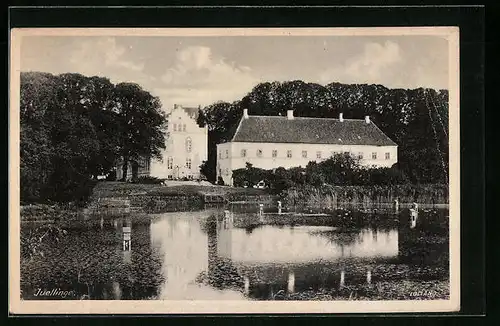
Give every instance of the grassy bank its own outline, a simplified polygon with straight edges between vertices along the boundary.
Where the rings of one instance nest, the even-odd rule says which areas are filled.
[[[107,200],[126,200],[130,202],[130,206],[142,209],[147,213],[153,213],[175,211],[186,211],[197,210],[203,208],[205,203],[204,200],[205,195],[217,195],[223,198],[226,202],[237,200],[241,200],[246,198],[257,199],[267,195],[267,191],[263,189],[247,188],[237,188],[207,184],[193,184],[191,181],[184,184],[177,182],[168,183],[168,180],[166,185],[117,182],[100,182],[94,189],[91,199],[90,207],[96,207],[97,203]]]
[[[94,189],[92,196],[94,198],[117,197],[124,197],[136,195],[167,196],[190,195],[212,194],[227,195],[239,195],[243,194],[252,195],[266,194],[267,193],[264,189],[246,188],[235,188],[227,186],[209,185],[196,185],[190,184],[182,185],[176,184],[172,186],[166,185],[145,184],[118,182],[100,182]]]
[[[282,194],[283,199],[286,204],[291,206],[298,205],[305,205],[311,207],[336,207],[343,206],[372,205],[392,203],[397,199],[401,205],[402,204],[415,202],[432,205],[437,204],[449,204],[448,189],[448,184],[439,184],[419,185],[406,184],[402,185],[378,186],[337,186],[325,185],[321,187],[315,187],[307,185],[300,187],[296,187],[285,190]]]
[[[80,208],[76,206],[67,204],[55,204],[51,205],[45,204],[28,204],[20,207],[20,213],[21,221],[30,222],[53,222],[72,221],[76,220],[80,217],[82,213]]]

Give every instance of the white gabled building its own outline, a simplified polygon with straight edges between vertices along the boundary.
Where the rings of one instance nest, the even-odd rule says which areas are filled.
[[[280,167],[288,168],[300,166],[304,167],[311,161],[320,161],[328,158],[337,153],[347,153],[354,155],[360,159],[360,164],[367,166],[390,167],[397,162],[397,145],[372,122],[368,116],[363,119],[344,119],[340,113],[339,119],[325,118],[295,117],[292,110],[287,110],[287,117],[277,116],[249,116],[246,108],[231,140],[217,145],[217,179],[220,175],[226,184],[232,185],[232,171],[241,168],[245,168],[247,162],[258,168],[269,169]]]
[[[173,110],[167,114],[167,129],[165,138],[166,144],[166,149],[162,151],[162,161],[145,159],[137,163],[131,162],[129,166],[127,179],[144,176],[151,176],[164,179],[196,179],[200,177],[200,166],[204,160],[207,160],[208,132],[208,127],[200,127],[197,123],[197,119],[200,107],[183,107],[175,104]],[[122,167],[118,163],[117,170],[117,178],[119,181],[122,177]]]

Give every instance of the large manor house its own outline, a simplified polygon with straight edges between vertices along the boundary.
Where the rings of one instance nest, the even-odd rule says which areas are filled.
[[[200,107],[184,107],[180,105],[174,105],[173,110],[167,114],[166,147],[162,154],[162,161],[148,159],[144,159],[140,162],[130,162],[126,179],[131,179],[144,176],[151,176],[163,179],[196,179],[200,178],[200,165],[207,159],[208,129],[197,124],[197,119]],[[117,164],[117,179],[121,180],[123,175],[121,164]]]
[[[217,154],[216,167],[217,179],[222,178],[225,184],[232,185],[232,171],[245,167],[247,162],[256,167],[266,169],[281,167],[287,168],[300,166],[304,167],[311,161],[319,162],[339,153],[347,153],[358,158],[361,165],[379,167],[390,167],[397,162],[397,144],[381,131],[367,115],[364,119],[344,119],[341,112],[338,119],[325,118],[295,117],[292,109],[287,111],[287,116],[250,116],[245,108],[243,115],[231,139],[224,143],[217,144]],[[200,165],[207,159],[208,131],[206,127],[199,127],[196,121],[200,108],[191,108],[175,105],[173,109],[167,116],[168,123],[166,139],[166,148],[163,152],[163,161],[145,160],[137,163],[133,162],[129,167],[128,179],[143,176],[152,176],[165,179],[200,179]],[[117,164],[117,178],[122,179],[122,166]]]
[[[269,169],[280,167],[288,168],[300,166],[304,167],[311,161],[319,162],[339,153],[347,153],[358,157],[362,166],[390,167],[397,162],[397,145],[374,124],[367,115],[364,119],[344,119],[341,112],[338,119],[324,118],[295,117],[292,110],[287,110],[287,116],[250,116],[245,108],[243,115],[231,140],[217,145],[217,178],[221,176],[225,184],[232,185],[232,171],[245,167],[247,162],[258,168]]]

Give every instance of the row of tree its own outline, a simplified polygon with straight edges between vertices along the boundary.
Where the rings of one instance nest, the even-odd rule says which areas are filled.
[[[319,187],[325,184],[344,186],[345,185],[360,185],[364,186],[379,185],[387,185],[404,184],[408,182],[407,177],[395,166],[389,168],[365,167],[361,166],[358,159],[348,154],[338,154],[320,162],[310,161],[306,167],[295,167],[287,169],[280,167],[268,170],[257,168],[248,162],[245,168],[234,170],[232,175],[234,185],[241,187],[252,187],[262,181],[274,192],[279,193],[287,189],[303,185],[308,185]]]
[[[301,81],[290,81],[288,82],[267,82],[256,85],[243,99],[232,103],[218,102],[204,108],[199,117],[199,125],[208,125],[209,131],[208,160],[202,168],[209,180],[215,181],[216,173],[216,144],[230,140],[245,107],[251,115],[286,115],[286,110],[293,109],[298,117],[314,117],[337,118],[341,111],[345,118],[361,119],[366,115],[370,115],[372,121],[399,146],[398,161],[400,169],[411,183],[448,183],[448,91],[421,88],[412,90],[402,89],[389,89],[380,85],[368,85],[331,83],[325,86]]]
[[[125,178],[129,161],[136,161],[145,156],[161,158],[161,149],[165,147],[164,128],[166,119],[161,109],[161,101],[136,84],[128,83],[112,84],[108,78],[88,77],[78,74],[67,74],[55,75],[37,72],[22,72],[21,76],[20,103],[20,187],[22,201],[71,201],[84,198],[89,194],[95,177],[112,171],[118,158],[122,159]]]

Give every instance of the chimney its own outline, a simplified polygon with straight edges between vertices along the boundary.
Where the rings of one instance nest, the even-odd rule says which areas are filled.
[[[339,113],[339,121],[342,122],[344,121],[343,117],[343,113]]]
[[[370,123],[370,118],[367,114],[365,117],[365,123],[368,124]]]
[[[248,119],[249,115],[248,114],[248,109],[245,108],[243,111],[243,117],[244,119]]]
[[[287,119],[290,120],[294,119],[293,110],[287,110]]]
[[[174,109],[175,111],[178,107],[178,104],[174,104]]]

